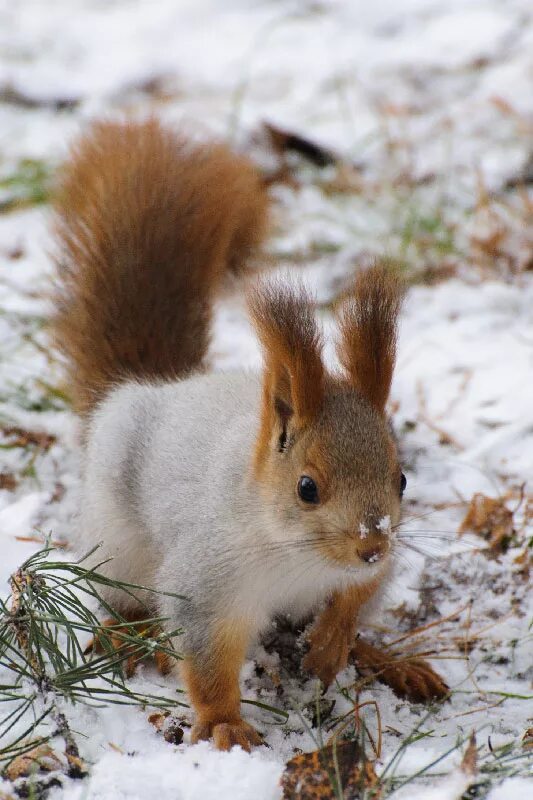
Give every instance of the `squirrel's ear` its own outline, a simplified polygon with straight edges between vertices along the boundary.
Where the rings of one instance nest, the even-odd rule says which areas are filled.
[[[338,348],[339,357],[351,383],[382,415],[389,395],[395,363],[398,317],[404,292],[402,283],[385,264],[374,266],[358,274],[353,289],[353,296],[343,306],[340,313],[339,326],[341,337]]]
[[[305,427],[315,418],[322,404],[324,388],[324,369],[321,356],[322,346],[321,337],[315,320],[312,301],[302,286],[294,287],[278,281],[269,281],[258,284],[248,292],[248,307],[264,353],[264,377],[262,423],[262,434],[270,438],[274,427],[285,429],[289,421],[297,428]]]

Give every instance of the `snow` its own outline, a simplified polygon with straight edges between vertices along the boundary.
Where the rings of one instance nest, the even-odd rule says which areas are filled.
[[[490,791],[487,800],[508,800],[508,798],[513,798],[513,800],[529,800],[531,792],[531,781],[523,778],[516,777],[507,779],[499,786]]]
[[[377,525],[378,530],[384,535],[390,536],[391,532],[391,520],[389,515],[386,515],[380,519]]]
[[[533,273],[523,270],[531,251],[531,201],[517,194],[489,208],[483,201],[519,175],[531,154],[533,11],[529,0],[420,0],[357,2],[346,0],[230,0],[137,1],[59,0],[0,1],[0,84],[45,104],[31,109],[0,101],[0,182],[22,158],[42,159],[52,167],[60,161],[72,137],[95,115],[152,112],[201,136],[218,134],[264,158],[256,136],[264,118],[325,143],[357,166],[361,191],[342,195],[323,190],[334,175],[302,168],[300,190],[281,185],[272,190],[278,210],[270,251],[281,272],[298,273],[316,294],[327,336],[333,328],[328,304],[347,284],[356,263],[367,263],[371,254],[396,254],[436,268],[454,265],[451,279],[410,288],[403,316],[391,405],[408,484],[399,536],[429,556],[405,549],[387,594],[387,610],[374,609],[364,633],[374,641],[399,639],[407,630],[452,615],[451,619],[419,635],[417,648],[436,650],[434,663],[454,691],[451,701],[430,712],[397,699],[389,688],[376,684],[362,690],[357,702],[377,701],[384,735],[382,770],[403,739],[419,725],[428,735],[406,749],[397,775],[417,773],[476,729],[480,746],[520,743],[531,713],[531,590],[516,561],[522,549],[513,543],[506,554],[488,558],[478,537],[455,535],[473,494],[505,495],[525,542],[533,533],[519,487],[531,495],[533,464]],[[0,489],[0,583],[5,594],[9,576],[39,545],[26,539],[48,533],[68,545],[76,518],[80,453],[75,419],[43,386],[61,386],[61,369],[45,349],[46,296],[52,271],[46,206],[0,215],[0,424],[55,434],[58,442],[34,457],[18,448],[0,449],[0,471],[17,476],[16,489]],[[288,711],[286,726],[252,705],[243,707],[269,743],[253,753],[217,753],[209,743],[191,744],[171,745],[158,736],[141,708],[67,708],[91,774],[84,782],[67,781],[51,798],[151,798],[280,800],[279,780],[286,759],[316,746],[308,729],[319,688],[264,645],[253,651],[242,672],[242,695]],[[229,293],[217,309],[212,355],[214,369],[257,368],[261,359],[239,296]],[[443,775],[407,784],[395,797],[454,800],[469,786],[460,767],[463,748],[452,752],[435,770]],[[533,781],[524,773],[489,789],[488,800],[521,800],[532,795]],[[174,692],[173,683],[144,666],[131,681],[138,690]],[[424,249],[423,234],[435,219],[446,224],[442,250]],[[335,713],[348,713],[352,704],[333,686],[324,701],[335,701]],[[480,245],[503,226],[508,233],[488,257]],[[337,679],[349,691],[357,675],[351,666]],[[58,98],[77,101],[73,110],[54,110]],[[410,224],[419,225],[420,242],[404,239]],[[368,709],[367,724],[376,731],[376,715]],[[284,694],[279,694],[272,676],[279,672]],[[334,347],[330,337],[326,353],[334,364]]]
[[[223,797],[248,800],[252,797],[260,797],[266,800],[277,800],[279,793],[277,787],[281,773],[280,765],[263,757],[258,752],[248,755],[239,748],[235,748],[228,754],[216,753],[206,742],[189,748],[178,756],[175,752],[154,752],[147,758],[140,760],[126,754],[106,753],[99,762],[92,776],[88,793],[86,787],[80,785],[68,796],[75,800],[103,800],[110,797],[119,800],[142,800],[153,795],[155,785],[159,794],[171,796],[177,800],[195,800],[201,798],[208,800],[218,800]]]

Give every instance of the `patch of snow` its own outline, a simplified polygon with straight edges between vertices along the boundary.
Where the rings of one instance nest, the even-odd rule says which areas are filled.
[[[382,535],[390,536],[391,532],[391,519],[389,515],[385,515],[385,516],[381,518],[377,524],[377,528]]]

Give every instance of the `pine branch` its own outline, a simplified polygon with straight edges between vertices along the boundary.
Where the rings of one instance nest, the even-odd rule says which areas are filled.
[[[64,701],[91,703],[137,704],[168,708],[186,704],[177,699],[135,692],[124,681],[123,666],[160,653],[172,658],[180,658],[171,641],[182,631],[163,632],[163,618],[151,616],[147,605],[139,599],[136,592],[151,593],[148,588],[111,580],[100,572],[102,563],[92,567],[83,565],[95,550],[78,562],[53,561],[49,557],[54,548],[47,546],[26,561],[10,578],[11,597],[0,603],[0,675],[7,674],[7,680],[0,679],[0,701],[9,711],[0,723],[0,761],[8,762],[57,736],[64,740],[68,776],[81,777],[87,773],[87,768],[81,757],[64,708]],[[143,620],[130,622],[105,602],[101,594],[102,586],[111,586],[125,592],[147,611]],[[79,641],[80,636],[91,635],[98,644],[98,655],[88,652]],[[103,607],[106,613],[117,621],[115,626],[103,627],[97,615],[97,606]]]
[[[39,577],[21,568],[10,578],[10,584],[12,591],[10,615],[12,624],[15,631],[16,640],[30,667],[38,690],[42,696],[56,727],[55,735],[61,736],[65,743],[65,754],[68,764],[68,773],[70,777],[83,777],[87,772],[87,768],[80,756],[79,751],[65,716],[59,709],[57,696],[54,687],[52,678],[48,675],[44,661],[39,651],[31,646],[31,615],[27,614],[25,597],[34,593],[34,587],[39,591]]]

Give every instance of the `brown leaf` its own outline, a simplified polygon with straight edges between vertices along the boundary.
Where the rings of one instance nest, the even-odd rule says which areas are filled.
[[[14,491],[17,486],[17,481],[15,477],[12,473],[6,472],[0,472],[0,490],[3,489],[9,491]]]
[[[513,513],[506,507],[503,498],[491,498],[481,493],[476,493],[471,500],[467,513],[459,529],[459,535],[471,531],[481,536],[489,543],[491,550],[495,553],[505,552],[509,545],[510,538],[514,532],[513,525]]]
[[[471,735],[460,766],[461,771],[468,776],[471,777],[475,776],[477,772],[477,748],[475,732],[473,731]]]
[[[374,791],[373,798],[379,798],[378,779],[371,762],[367,761],[357,741],[342,741],[315,751],[298,755],[287,762],[281,781],[283,792],[283,800],[335,800],[339,795],[338,779],[340,778],[344,800],[357,800],[365,790],[372,788]]]
[[[172,744],[177,745],[181,744],[183,740],[183,729],[180,724],[180,722],[176,717],[169,716],[163,727],[163,736],[166,741]]]
[[[292,131],[282,129],[272,124],[264,122],[264,128],[269,137],[272,148],[277,152],[282,154],[288,151],[296,152],[310,162],[319,167],[323,167],[335,164],[339,161],[332,151],[317,143]]]
[[[183,730],[179,719],[170,715],[170,712],[167,711],[163,712],[157,712],[153,713],[148,717],[148,721],[155,727],[158,732],[163,734],[164,739],[171,744],[180,744],[183,740]]]
[[[48,502],[49,504],[57,502],[60,502],[63,498],[65,494],[66,490],[65,486],[60,482],[55,482],[54,490]]]
[[[169,716],[170,712],[166,711],[164,712],[155,712],[149,715],[148,720],[156,729],[159,732],[161,732],[165,723],[166,718]]]
[[[35,446],[43,450],[47,450],[57,441],[57,436],[40,431],[26,430],[22,428],[14,426],[2,428],[2,434],[12,440],[8,444],[12,447],[21,447],[25,448],[29,445]]]
[[[533,750],[533,728],[528,728],[525,732],[522,738],[522,748],[528,750]]]
[[[530,570],[532,562],[532,557],[527,546],[525,546],[518,555],[514,558],[513,563],[517,565],[520,568],[517,571],[519,575],[521,575],[524,580],[529,580],[530,574]]]
[[[506,99],[499,95],[495,95],[490,98],[493,105],[504,115],[510,116],[514,116],[517,114],[516,110]]]
[[[8,780],[13,781],[21,777],[27,777],[37,772],[50,772],[62,769],[63,765],[52,749],[47,744],[42,744],[13,759],[5,769],[4,773]]]

